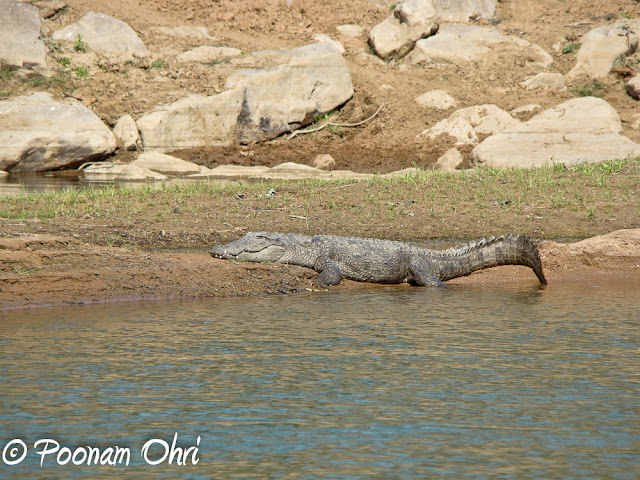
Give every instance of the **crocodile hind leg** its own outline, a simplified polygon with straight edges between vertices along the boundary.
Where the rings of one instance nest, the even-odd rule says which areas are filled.
[[[342,272],[337,264],[329,260],[317,262],[313,269],[321,273],[310,281],[318,287],[325,289],[332,285],[338,285],[343,278]]]
[[[416,258],[410,260],[408,269],[409,275],[409,283],[421,286],[438,287],[445,287],[445,284],[437,277],[430,273],[429,263],[421,259],[414,259]]]

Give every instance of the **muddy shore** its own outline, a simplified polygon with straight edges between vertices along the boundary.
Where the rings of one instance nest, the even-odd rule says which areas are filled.
[[[153,251],[141,248],[110,247],[86,243],[69,236],[41,234],[18,234],[12,237],[0,237],[0,264],[14,266],[0,273],[0,310],[28,307],[147,300],[216,296],[222,297],[296,293],[311,288],[310,280],[316,273],[301,267],[277,264],[238,263],[211,258],[206,251]],[[640,229],[613,232],[575,243],[566,244],[549,241],[540,242],[540,251],[549,286],[562,282],[597,284],[616,282],[640,282]],[[527,267],[499,267],[454,280],[448,284],[537,285],[537,279]],[[376,285],[345,281],[334,289],[340,290],[382,288]],[[406,285],[383,288],[416,288]]]

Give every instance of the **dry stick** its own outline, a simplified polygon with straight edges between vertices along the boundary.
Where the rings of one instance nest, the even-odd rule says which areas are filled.
[[[385,104],[383,102],[373,115],[362,121],[355,123],[344,123],[346,124],[328,122],[316,128],[308,130],[299,130],[292,133],[289,137],[289,139],[292,139],[299,134],[305,134],[314,133],[320,131],[328,126],[345,127],[356,127],[368,122],[377,116]]]

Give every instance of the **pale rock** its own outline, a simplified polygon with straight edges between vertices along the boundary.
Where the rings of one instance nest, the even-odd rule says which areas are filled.
[[[138,156],[136,160],[131,163],[132,166],[144,168],[168,176],[183,176],[203,173],[199,165],[168,155],[158,152],[144,152]]]
[[[479,140],[472,125],[465,119],[458,117],[451,118],[450,118],[439,121],[433,126],[420,133],[417,137],[425,136],[432,140],[444,134],[450,135],[456,139],[456,145],[474,144],[479,142]]]
[[[264,166],[250,166],[228,165],[221,165],[209,170],[208,176],[216,178],[228,179],[243,178],[257,178],[261,175],[270,172],[271,168]]]
[[[456,168],[462,164],[463,160],[462,154],[455,148],[451,148],[444,153],[436,162],[440,169],[447,172],[451,172],[456,170]]]
[[[116,138],[123,146],[125,150],[130,151],[136,150],[140,144],[140,138],[137,126],[135,120],[128,114],[120,118],[116,123],[113,129],[113,132]]]
[[[114,164],[110,162],[104,162],[90,165],[81,170],[81,174],[86,179],[90,181],[147,181],[152,180],[156,181],[169,179],[165,175],[155,172],[143,167],[136,166],[132,164]]]
[[[561,90],[565,89],[565,83],[564,76],[560,73],[549,73],[544,72],[534,75],[536,76],[531,77],[520,83],[521,86],[529,90],[536,89],[550,89]]]
[[[581,133],[597,134],[604,133],[619,133],[622,129],[620,118],[617,112],[609,103],[602,99],[590,96],[571,99],[542,112],[526,122],[515,125],[507,131],[544,133],[548,132]]]
[[[411,0],[401,0],[393,14],[381,23],[375,26],[370,30],[368,40],[369,44],[375,53],[384,61],[403,58],[414,48],[416,41],[433,35],[438,29],[439,24],[434,9],[423,2]]]
[[[631,128],[635,130],[640,130],[640,114],[634,114],[631,119]]]
[[[488,138],[472,150],[470,158],[473,162],[495,168],[528,168],[537,167],[547,164],[560,163],[566,165],[571,165],[584,162],[591,163],[625,158],[632,156],[640,155],[640,145],[621,135],[612,133],[602,134],[570,133],[546,133],[502,132]]]
[[[424,171],[418,168],[414,167],[409,167],[402,169],[387,173],[382,175],[384,177],[389,177],[393,178],[402,177],[408,177],[418,175],[424,172]]]
[[[313,167],[318,169],[325,170],[329,170],[333,168],[336,164],[335,159],[331,155],[327,154],[322,154],[315,157],[312,162]]]
[[[350,37],[355,38],[360,36],[363,32],[363,27],[353,24],[348,24],[344,25],[336,26],[336,30],[341,34]]]
[[[617,112],[604,100],[593,97],[584,97],[570,100],[544,111],[516,127],[496,134],[487,138],[471,152],[470,159],[474,162],[497,168],[505,168],[512,167],[527,168],[553,163],[561,163],[567,165],[584,162],[600,162],[608,160],[621,159],[640,154],[640,145],[618,133],[623,129]]]
[[[0,178],[5,177],[6,177],[10,174],[8,172],[1,170],[0,171]]]
[[[444,90],[430,90],[415,98],[416,102],[425,107],[444,110],[456,106],[456,100],[449,93]]]
[[[0,169],[12,172],[38,172],[63,168],[74,168],[86,162],[104,159],[116,149],[116,139],[110,129],[90,110],[80,104],[64,104],[53,99],[49,93],[39,92],[29,96],[17,97],[0,103]]]
[[[189,62],[210,63],[224,59],[238,56],[242,54],[241,50],[234,48],[226,47],[204,46],[200,46],[186,52],[181,53],[177,58],[178,61],[183,62]]]
[[[456,23],[442,25],[436,35],[417,41],[413,50],[407,57],[408,64],[416,64],[421,62],[447,64],[463,64],[471,62],[503,65],[506,57],[526,55],[528,59],[527,64],[539,68],[549,68],[553,62],[553,58],[539,46],[513,36],[504,35],[497,30],[492,28]]]
[[[443,134],[448,134],[457,139],[456,145],[473,144],[479,141],[478,134],[482,135],[491,134],[518,126],[521,123],[506,112],[495,105],[491,104],[484,104],[486,105],[474,106],[458,110],[448,118],[437,123],[432,127],[421,132],[418,137],[424,135],[431,139]]]
[[[317,42],[322,42],[327,43],[331,45],[341,54],[347,53],[342,44],[338,41],[325,34],[315,34],[311,37]]]
[[[227,80],[227,90],[213,96],[190,96],[141,117],[137,122],[145,150],[171,150],[238,143],[246,144],[273,138],[281,134],[309,124],[318,116],[330,111],[346,102],[353,94],[352,82],[345,60],[332,46],[326,43],[317,43],[292,50],[263,52],[252,55],[260,65],[273,60],[277,64],[266,68],[237,70]]]
[[[636,100],[640,99],[640,75],[636,75],[627,82],[626,88],[629,95]]]
[[[567,77],[570,81],[582,76],[600,79],[606,77],[616,63],[631,55],[637,50],[640,37],[640,20],[629,20],[595,28],[582,37],[581,46],[577,54],[576,64],[572,70],[568,72]]]
[[[79,21],[53,33],[52,40],[72,43],[76,41],[79,34],[91,50],[108,58],[123,61],[150,56],[151,53],[133,30],[124,22],[102,13],[88,12]]]
[[[40,39],[41,34],[42,22],[37,8],[31,5],[10,0],[0,0],[0,39],[0,63],[11,66],[28,69],[44,76],[50,75],[47,65],[47,50],[44,44]]]

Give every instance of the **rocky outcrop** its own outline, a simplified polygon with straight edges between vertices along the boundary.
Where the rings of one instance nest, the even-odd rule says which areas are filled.
[[[108,58],[123,62],[129,60],[146,57],[151,54],[132,28],[122,21],[102,13],[88,12],[77,22],[53,33],[52,38],[56,41],[73,43],[78,39],[78,34],[91,50]]]
[[[458,145],[479,143],[478,135],[484,135],[496,133],[516,126],[521,123],[512,117],[509,113],[492,104],[486,104],[487,105],[474,106],[458,110],[448,118],[441,121],[420,133],[418,137],[424,136],[433,139],[443,134],[447,134],[455,138]]]
[[[0,63],[10,66],[32,70],[38,74],[48,76],[49,72],[46,59],[47,55],[47,49],[40,38],[42,25],[41,19],[37,8],[31,5],[10,0],[0,0]]]
[[[12,172],[39,172],[64,168],[74,168],[86,162],[104,159],[116,149],[116,140],[110,129],[90,110],[78,104],[64,104],[53,99],[49,94],[43,92],[6,101],[0,103],[0,169]]]
[[[581,76],[585,76],[597,79],[602,79],[608,75],[614,65],[637,50],[640,37],[640,20],[633,21],[623,21],[615,24],[602,26],[592,30],[582,37],[581,46],[578,52],[576,64],[572,70],[567,74],[567,78],[571,80]]]
[[[597,162],[628,157],[640,154],[640,145],[621,135],[622,125],[617,112],[604,100],[593,97],[584,97],[570,100],[537,115],[527,122],[487,138],[471,152],[470,159],[475,163],[497,168],[513,167],[528,168],[551,163],[561,163],[567,165],[584,162]]]
[[[238,143],[246,144],[270,139],[308,124],[320,115],[334,109],[350,99],[353,94],[352,81],[344,59],[332,45],[325,43],[318,43],[292,50],[260,52],[251,56],[258,62],[276,64],[266,68],[237,70],[227,81],[227,90],[215,96],[190,96],[145,115],[137,121],[145,150],[171,150]]]
[[[102,162],[90,165],[82,169],[80,173],[86,180],[95,182],[100,181],[137,181],[142,182],[167,180],[169,177],[146,168],[129,164],[114,164],[110,162]]]
[[[407,61],[412,64],[424,62],[429,63],[460,64],[471,62],[482,62],[487,65],[494,64],[504,64],[506,58],[512,57],[515,64],[515,58],[524,54],[527,59],[525,63],[536,68],[549,68],[553,62],[552,57],[539,46],[513,36],[504,35],[497,30],[492,28],[456,23],[441,25],[436,35],[417,41],[413,50],[407,57]]]
[[[401,0],[396,6],[394,13],[381,23],[372,28],[369,34],[369,44],[376,54],[385,61],[402,58],[414,48],[416,41],[433,35],[438,29],[439,24],[436,15],[436,11],[429,0]]]

